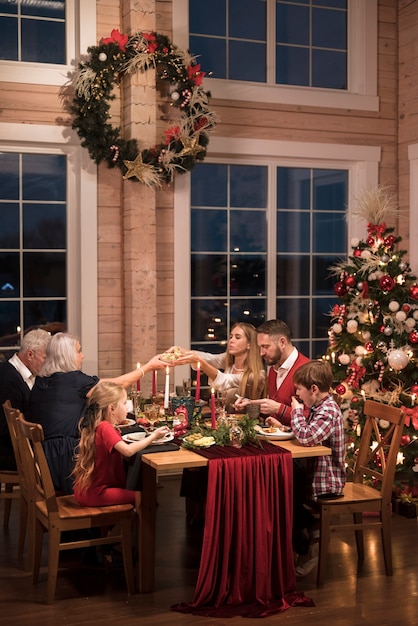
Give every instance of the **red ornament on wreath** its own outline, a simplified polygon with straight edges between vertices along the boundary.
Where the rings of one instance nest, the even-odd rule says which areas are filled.
[[[382,290],[387,292],[392,290],[393,289],[395,285],[395,281],[394,280],[390,275],[386,274],[387,275],[382,276],[379,281],[379,285]]]
[[[418,300],[418,286],[416,283],[409,288],[409,296],[414,300]]]
[[[346,295],[348,290],[347,289],[343,282],[337,282],[334,286],[334,293],[339,297]]]

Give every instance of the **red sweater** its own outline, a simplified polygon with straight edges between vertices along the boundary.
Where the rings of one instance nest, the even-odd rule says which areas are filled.
[[[293,383],[293,375],[299,367],[310,360],[310,359],[299,352],[296,360],[294,364],[286,374],[284,379],[279,389],[276,388],[277,373],[272,366],[270,367],[268,377],[268,398],[278,402],[282,405],[277,413],[275,417],[282,423],[290,426],[291,416],[291,399],[295,394],[295,387]]]

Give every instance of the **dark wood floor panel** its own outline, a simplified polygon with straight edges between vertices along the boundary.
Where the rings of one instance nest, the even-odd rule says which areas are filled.
[[[45,605],[46,587],[46,560],[43,565],[38,586],[32,586],[30,574],[24,571],[17,559],[17,508],[14,502],[9,533],[5,534],[0,527],[0,602],[2,623],[11,626],[33,624],[45,626],[114,626],[119,623],[125,626],[169,626],[174,625],[231,626],[252,624],[283,624],[287,626],[391,626],[400,623],[410,626],[418,626],[418,521],[393,515],[393,541],[394,577],[385,577],[378,532],[369,534],[366,549],[367,561],[358,574],[354,537],[337,534],[332,538],[328,568],[328,578],[323,588],[316,588],[316,571],[299,581],[298,588],[313,599],[316,606],[309,608],[293,608],[281,614],[260,620],[239,618],[219,619],[191,616],[170,612],[170,605],[192,599],[199,561],[202,530],[186,525],[184,501],[178,496],[180,483],[177,478],[161,480],[159,494],[156,570],[156,589],[154,593],[129,597],[126,592],[123,570],[115,568],[106,573],[105,568],[87,563],[84,553],[64,553],[60,563],[55,603],[51,606]],[[1,521],[4,507],[0,507]]]

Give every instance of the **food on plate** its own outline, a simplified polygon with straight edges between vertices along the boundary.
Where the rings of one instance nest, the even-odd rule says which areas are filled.
[[[151,425],[151,424],[147,418],[143,417],[139,417],[136,419],[136,423],[139,425],[146,427],[150,427]]]
[[[213,436],[204,436],[200,433],[194,433],[183,438],[185,439],[183,440],[192,445],[200,447],[206,447],[214,444],[215,440]]]
[[[162,360],[168,362],[174,361],[178,359],[182,356],[183,353],[180,347],[176,346],[175,346],[170,350],[165,352],[160,356],[160,360]]]
[[[277,432],[279,429],[280,428],[272,427],[266,427],[268,428],[264,428],[263,431],[264,433],[268,433],[272,434]]]

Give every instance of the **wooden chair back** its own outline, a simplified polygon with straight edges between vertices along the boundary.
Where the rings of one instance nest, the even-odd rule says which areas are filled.
[[[373,487],[378,488],[385,503],[391,501],[394,477],[396,469],[397,457],[403,430],[405,416],[402,409],[370,400],[366,400],[364,407],[365,422],[354,470],[353,482],[362,483],[366,480],[371,481]]]
[[[64,550],[121,543],[122,547],[125,576],[129,594],[135,593],[135,588],[132,555],[132,530],[134,518],[134,507],[130,504],[117,504],[109,506],[86,507],[79,505],[73,495],[57,496],[43,448],[44,433],[41,424],[27,422],[20,412],[17,419],[24,444],[21,449],[25,464],[32,466],[31,481],[35,507],[35,520],[33,574],[33,582],[37,583],[39,575],[44,532],[48,532],[48,563],[47,602],[52,603],[54,599],[58,569],[59,552]],[[65,541],[62,535],[63,531],[85,531],[89,531],[89,537]],[[91,537],[91,528],[106,529],[116,527],[120,532],[110,534],[106,532],[100,536]]]
[[[22,498],[19,492],[14,490],[20,483],[18,471],[10,470],[0,469],[0,500],[4,500],[4,513],[3,524],[4,530],[7,530],[9,525],[10,516],[12,500],[18,499]],[[4,406],[12,407],[8,399],[3,406],[4,412],[6,412]],[[4,490],[2,487],[4,484]]]

